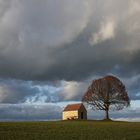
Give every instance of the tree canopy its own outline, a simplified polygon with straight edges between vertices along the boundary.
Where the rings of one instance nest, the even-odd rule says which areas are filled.
[[[126,89],[124,85],[118,78],[114,76],[109,75],[102,78],[97,79],[92,81],[91,85],[88,88],[85,94],[82,99],[82,101],[86,103],[95,110],[104,110],[106,115],[105,114],[105,119],[109,119],[109,113],[108,115],[109,110],[114,110],[112,111],[119,110],[120,110],[124,108],[124,107],[128,107],[130,104],[130,100],[127,93]]]

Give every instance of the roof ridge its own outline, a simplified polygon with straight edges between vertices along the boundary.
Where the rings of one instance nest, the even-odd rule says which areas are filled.
[[[78,103],[74,104],[69,104],[65,107],[63,111],[70,111],[79,110],[83,104],[84,103]]]

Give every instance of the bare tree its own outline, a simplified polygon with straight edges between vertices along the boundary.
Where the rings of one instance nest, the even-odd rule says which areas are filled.
[[[123,83],[117,78],[109,75],[99,79],[93,80],[92,83],[87,90],[87,91],[84,96],[83,95],[82,101],[86,103],[95,110],[104,110],[105,112],[105,119],[109,120],[109,110],[114,110],[112,111],[119,110],[120,110],[124,108],[124,107],[128,107],[130,104],[130,100],[128,96],[127,92]]]

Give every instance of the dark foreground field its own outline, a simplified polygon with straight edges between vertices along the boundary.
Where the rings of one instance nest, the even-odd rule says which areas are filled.
[[[58,122],[8,122],[1,122],[0,125],[0,140],[140,140],[140,123],[117,122],[94,121],[60,121]]]

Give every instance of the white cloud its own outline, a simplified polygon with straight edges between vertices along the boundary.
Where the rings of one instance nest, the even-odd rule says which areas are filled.
[[[130,3],[130,7],[129,11],[130,15],[132,15],[140,12],[140,4],[139,0],[131,0]]]
[[[82,82],[71,81],[67,82],[69,81],[63,81],[62,84],[63,85],[58,93],[61,99],[62,98],[64,100],[77,100],[77,99],[81,100],[81,99],[84,94],[86,90],[88,85],[87,86],[88,82],[87,83],[85,82],[86,83]]]
[[[110,39],[114,38],[115,34],[115,22],[112,20],[110,20],[106,22],[101,24],[101,26],[98,32],[97,33],[93,33],[90,38],[89,41],[90,45],[95,45],[102,42],[107,40]]]
[[[5,100],[7,96],[10,96],[8,95],[6,94],[10,92],[11,91],[7,91],[9,90],[4,86],[0,86],[0,103],[4,101]]]
[[[115,119],[111,118],[116,121],[121,121],[134,122],[140,122],[140,118],[119,118]]]

